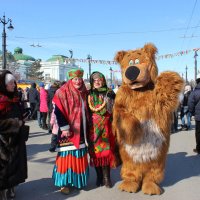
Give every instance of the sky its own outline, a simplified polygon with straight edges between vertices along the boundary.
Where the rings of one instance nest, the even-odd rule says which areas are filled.
[[[7,50],[13,53],[16,47],[21,47],[24,54],[29,55],[37,59],[46,60],[54,55],[62,54],[60,55],[70,56],[69,50],[73,50],[73,57],[76,59],[86,59],[88,55],[91,55],[92,59],[98,61],[102,60],[109,61],[113,61],[117,51],[141,48],[147,43],[152,43],[158,48],[157,61],[159,73],[168,70],[178,72],[182,77],[186,78],[186,65],[188,80],[194,79],[194,49],[200,48],[200,0],[142,0],[138,1],[132,0],[5,0],[0,0],[0,17],[2,18],[5,12],[6,19],[11,18],[14,28],[12,31],[6,30],[7,38]],[[98,62],[91,65],[92,71],[99,71],[110,77],[110,67],[112,67],[114,77],[121,79],[120,66],[115,64],[101,64]],[[88,63],[79,61],[75,63],[81,66],[85,72],[85,77],[88,72]],[[200,56],[199,50],[197,60],[197,68],[199,71]],[[43,47],[31,47],[32,44],[37,45],[37,43]],[[0,34],[4,26],[0,23]],[[2,46],[1,39],[0,44]]]

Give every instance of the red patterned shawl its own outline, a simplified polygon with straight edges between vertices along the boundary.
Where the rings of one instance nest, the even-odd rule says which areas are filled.
[[[4,95],[0,93],[0,111],[1,115],[4,115],[12,109],[12,103],[14,103],[19,102],[19,98],[17,97],[9,98],[9,97]]]
[[[69,122],[70,130],[73,134],[69,139],[69,141],[73,142],[76,148],[79,148],[80,138],[80,129],[82,121],[82,103],[81,96],[83,100],[86,112],[86,119],[88,122],[88,108],[86,100],[87,100],[87,95],[88,93],[84,83],[80,90],[74,88],[73,84],[71,80],[68,81],[68,82],[64,84],[61,88],[57,90],[54,96],[53,101],[60,110],[68,122]]]

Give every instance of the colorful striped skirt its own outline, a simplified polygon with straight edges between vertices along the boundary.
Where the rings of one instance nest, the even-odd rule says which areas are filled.
[[[55,186],[64,187],[64,186],[68,187],[69,186],[79,188],[81,188],[87,185],[87,183],[89,175],[89,169],[87,153],[87,149],[85,146],[85,148],[73,150],[64,151],[58,152],[55,165],[53,171],[53,173],[52,178],[53,176]]]

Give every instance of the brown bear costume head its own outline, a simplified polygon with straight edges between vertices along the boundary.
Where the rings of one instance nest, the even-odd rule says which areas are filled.
[[[123,83],[127,85],[129,88],[134,89],[142,88],[146,86],[146,85],[150,83],[154,83],[156,78],[158,74],[158,71],[157,66],[155,60],[155,54],[157,53],[157,49],[153,44],[149,43],[142,48],[134,50],[124,51],[120,51],[116,54],[115,59],[120,65],[121,66]]]

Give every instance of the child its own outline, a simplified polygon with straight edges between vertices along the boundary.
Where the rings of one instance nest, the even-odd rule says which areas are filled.
[[[50,124],[52,128],[51,144],[49,150],[51,152],[55,152],[55,151],[57,144],[57,138],[59,127],[57,123],[57,121],[56,116],[54,112],[55,106],[55,105],[52,101],[53,106],[53,110],[51,114]]]

